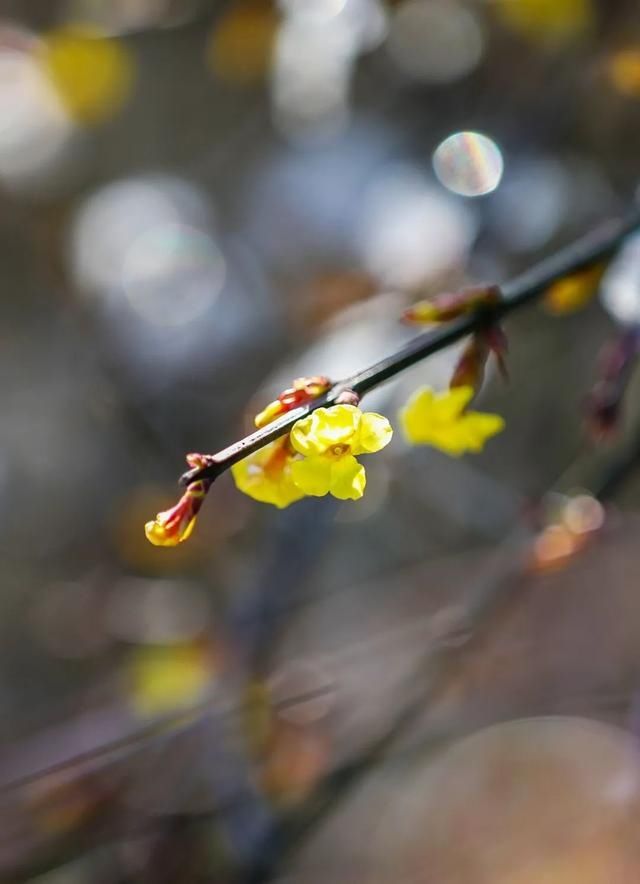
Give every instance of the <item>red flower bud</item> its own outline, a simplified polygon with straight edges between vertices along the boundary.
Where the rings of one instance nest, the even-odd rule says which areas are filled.
[[[499,324],[495,323],[486,328],[476,332],[466,345],[459,359],[450,382],[450,388],[469,386],[476,392],[481,388],[484,378],[486,364],[490,354],[495,355],[500,373],[505,380],[508,376],[505,358],[508,347],[506,336]]]
[[[149,521],[145,526],[145,533],[149,541],[155,546],[175,546],[188,539],[192,532],[196,518],[212,482],[205,480],[198,480],[190,484],[177,504],[169,510],[159,513],[153,521]]]
[[[332,387],[332,381],[325,376],[300,377],[293,381],[292,387],[285,390],[261,412],[255,417],[255,425],[259,428],[263,427],[285,413],[327,392]]]

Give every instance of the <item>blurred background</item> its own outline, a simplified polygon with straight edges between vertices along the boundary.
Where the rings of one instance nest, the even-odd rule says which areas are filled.
[[[510,384],[488,374],[479,406],[505,415],[508,428],[480,454],[454,461],[431,449],[410,449],[399,436],[369,464],[366,497],[358,503],[309,498],[282,512],[242,497],[226,474],[212,489],[191,542],[173,550],[155,549],[144,539],[143,523],[174,502],[186,451],[214,451],[250,430],[254,414],[298,375],[344,376],[388,354],[414,334],[397,320],[415,298],[477,282],[501,282],[608,218],[634,206],[640,141],[640,14],[631,0],[0,0],[0,551],[0,881],[63,884],[149,882],[415,882],[419,884],[631,884],[640,880],[640,563],[639,380],[627,372],[628,391],[606,442],[598,444],[584,426],[585,401],[601,370],[601,346],[635,336],[640,319],[640,240],[631,237],[611,263],[597,297],[577,312],[536,305],[508,319]],[[445,387],[460,349],[452,347],[367,397],[365,405],[392,418],[419,384]]]

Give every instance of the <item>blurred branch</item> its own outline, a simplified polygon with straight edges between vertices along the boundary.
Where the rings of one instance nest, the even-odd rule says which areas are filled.
[[[611,220],[582,238],[536,265],[500,288],[502,296],[497,304],[483,307],[432,331],[422,334],[390,356],[344,380],[336,382],[327,393],[293,410],[259,430],[208,457],[206,466],[187,471],[179,481],[185,485],[201,479],[212,481],[243,458],[290,431],[295,423],[316,409],[334,403],[344,390],[351,390],[361,397],[415,364],[443,349],[476,330],[518,309],[539,297],[555,282],[611,256],[628,236],[640,227],[640,212],[635,211],[628,218]]]

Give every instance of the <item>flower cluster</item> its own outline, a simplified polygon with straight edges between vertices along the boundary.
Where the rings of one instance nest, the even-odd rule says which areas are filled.
[[[284,507],[305,496],[323,496],[329,493],[340,499],[359,499],[364,494],[366,475],[364,466],[356,459],[358,455],[373,453],[385,447],[391,439],[392,429],[386,417],[373,413],[363,413],[356,405],[338,404],[327,408],[318,408],[305,418],[295,424],[290,435],[271,443],[233,466],[232,474],[238,488],[256,500]]]
[[[380,451],[390,443],[393,431],[388,419],[382,415],[360,410],[357,392],[345,388],[328,407],[320,405],[292,425],[291,432],[268,443],[231,466],[232,476],[238,489],[258,501],[283,509],[306,496],[331,495],[341,500],[356,500],[364,496],[367,472],[358,457]],[[487,319],[471,337],[461,355],[452,377],[449,391],[435,393],[426,386],[418,390],[399,414],[405,437],[411,444],[432,446],[454,457],[481,450],[487,440],[503,429],[504,421],[500,416],[467,410],[468,405],[481,387],[488,358],[492,353],[505,376],[506,338],[491,310],[499,304],[501,293],[496,286],[479,286],[454,294],[445,294],[417,304],[403,315],[406,320],[418,323],[446,322],[474,311],[487,310]],[[147,537],[156,546],[174,546],[190,537],[198,513],[212,480],[197,478],[198,470],[213,464],[215,457],[204,455],[189,455],[186,460],[196,472],[181,500],[171,509],[161,513],[144,527]],[[326,376],[300,377],[255,417],[255,425],[262,429],[283,415],[324,395],[334,386]]]
[[[502,377],[507,378],[507,340],[500,321],[508,314],[540,297],[551,312],[563,315],[584,306],[597,291],[611,260],[640,228],[640,212],[630,216],[613,220],[510,282],[503,289],[495,285],[477,285],[417,301],[403,313],[403,321],[420,326],[452,323],[448,328],[424,334],[338,384],[321,375],[298,378],[254,418],[257,431],[211,455],[188,455],[189,470],[179,480],[187,488],[177,504],[145,524],[145,533],[152,545],[173,547],[190,537],[199,511],[213,480],[230,467],[237,488],[256,500],[284,509],[306,496],[332,495],[341,500],[358,500],[365,492],[367,472],[358,458],[384,449],[394,433],[386,416],[360,410],[360,397],[426,358],[466,337],[446,391],[418,388],[398,415],[405,437],[411,444],[432,446],[454,457],[481,451],[485,443],[506,426],[502,416],[470,410],[471,401],[480,393],[488,363],[495,362]],[[94,89],[75,88],[85,80],[74,75],[95,57],[94,35],[73,28],[43,43],[40,61],[73,115],[88,122],[99,122],[127,92],[130,78],[129,63],[111,43],[102,42],[97,56],[107,72]],[[595,439],[610,436],[619,423],[624,399],[640,356],[640,322],[621,330],[599,360],[599,377],[585,404],[589,427]],[[520,6],[510,0],[498,0],[500,5],[515,11]],[[555,525],[550,534],[554,543],[560,535]],[[371,280],[367,278],[363,293],[371,293]],[[631,322],[633,317],[620,314],[619,322]],[[554,0],[545,0],[546,7],[555,9]]]

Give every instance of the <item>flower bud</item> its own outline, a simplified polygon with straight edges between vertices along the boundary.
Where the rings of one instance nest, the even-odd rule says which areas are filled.
[[[500,325],[496,323],[475,333],[465,347],[459,359],[450,382],[450,388],[463,387],[471,387],[476,394],[481,388],[484,378],[485,368],[489,355],[493,354],[496,359],[501,376],[506,379],[508,375],[505,358],[508,347],[506,335]]]
[[[175,546],[188,539],[193,530],[197,516],[211,483],[206,480],[198,480],[190,484],[177,504],[169,510],[158,513],[155,520],[147,522],[145,526],[145,533],[148,540],[155,546]]]
[[[499,287],[494,285],[479,285],[465,288],[456,293],[441,293],[432,298],[419,301],[406,310],[403,315],[403,320],[410,323],[419,324],[431,324],[449,321],[482,308],[495,306],[500,300],[501,294]]]
[[[262,428],[283,414],[327,392],[332,386],[331,380],[325,376],[300,377],[293,381],[292,387],[285,390],[279,395],[277,399],[267,405],[255,418],[255,424],[257,428]]]
[[[640,346],[639,330],[633,329],[624,332],[604,346],[598,359],[599,377],[586,399],[585,409],[588,428],[595,439],[602,439],[610,436],[617,430],[622,412],[623,399],[636,363]]]

